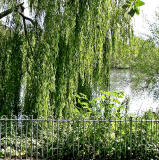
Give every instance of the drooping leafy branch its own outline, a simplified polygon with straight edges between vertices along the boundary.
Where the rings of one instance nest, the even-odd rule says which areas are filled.
[[[134,0],[136,1],[131,0],[127,0],[126,2],[122,7],[123,9],[128,11],[128,13],[132,18],[135,14],[139,15],[140,11],[139,7],[143,6],[145,3],[143,1],[139,0]]]
[[[110,54],[115,52],[116,41],[120,40],[125,44],[129,38],[131,28],[130,23],[131,17],[122,7],[125,3],[125,1],[120,1],[102,0],[95,1],[83,0],[71,0],[45,1],[40,0],[36,1],[30,0],[28,2],[33,13],[31,18],[28,18],[21,10],[13,13],[13,19],[14,27],[19,29],[22,42],[18,42],[19,46],[19,50],[23,51],[23,56],[14,58],[18,59],[12,63],[6,59],[4,59],[5,63],[8,62],[7,64],[15,67],[19,58],[23,75],[18,83],[19,87],[26,86],[23,92],[18,91],[19,95],[17,96],[20,102],[22,110],[25,114],[32,114],[37,117],[42,115],[46,117],[51,114],[58,118],[64,116],[65,118],[71,116],[73,111],[77,104],[75,94],[81,92],[82,92],[91,98],[91,91],[98,87],[96,86],[104,86],[107,91],[109,88],[110,60]],[[6,57],[10,56],[10,53],[16,55],[17,51],[8,49]],[[8,67],[3,69],[10,75],[11,68]],[[20,71],[15,69],[16,74],[19,75]],[[26,20],[30,20],[31,24],[25,23]],[[12,29],[14,35],[17,30]],[[10,110],[15,112],[14,107]],[[131,10],[131,5],[127,7]],[[4,34],[8,37],[8,32]],[[6,108],[9,104],[3,106]],[[10,1],[7,5],[11,5]],[[11,93],[15,96],[15,92]],[[19,96],[21,92],[23,96]]]

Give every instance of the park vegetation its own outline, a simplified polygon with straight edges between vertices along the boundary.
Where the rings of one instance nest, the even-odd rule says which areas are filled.
[[[0,33],[0,46],[1,50],[0,57],[0,102],[1,106],[0,111],[0,115],[17,115],[21,114],[32,115],[35,117],[54,115],[55,118],[70,118],[75,107],[78,106],[76,94],[83,93],[91,100],[92,90],[99,86],[103,86],[107,92],[109,90],[111,53],[114,54],[116,46],[116,41],[125,44],[129,41],[132,36],[132,31],[131,20],[135,13],[139,15],[139,7],[145,4],[140,0],[135,1],[131,0],[125,1],[100,0],[96,1],[80,0],[70,0],[48,1],[49,2],[28,0],[29,10],[32,16],[25,15],[25,10],[24,3],[13,1],[1,1],[1,9],[3,10],[0,14],[0,18],[5,20],[0,22],[3,24]]]
[[[145,4],[140,0],[56,0],[45,1],[41,0],[28,0],[30,16],[25,14],[26,9],[23,2],[19,1],[2,0],[0,4],[2,12],[0,14],[0,116],[3,120],[0,123],[0,157],[4,157],[21,158],[27,157],[53,159],[118,159],[159,159],[158,150],[158,121],[152,122],[158,118],[157,114],[149,111],[140,117],[127,113],[128,103],[120,101],[125,97],[123,91],[109,91],[110,85],[110,76],[111,68],[128,68],[140,75],[140,79],[146,78],[147,85],[156,81],[159,71],[158,58],[158,30],[154,26],[153,35],[147,39],[143,39],[134,35],[131,21],[134,15],[139,13],[139,7]],[[98,97],[93,97],[93,92],[98,92]],[[11,117],[11,121],[6,120]]]

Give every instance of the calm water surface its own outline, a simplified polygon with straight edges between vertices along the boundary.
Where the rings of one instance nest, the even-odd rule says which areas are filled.
[[[145,88],[138,87],[134,87],[134,83],[131,79],[132,73],[128,70],[118,70],[114,69],[111,71],[111,75],[110,80],[111,80],[110,85],[110,90],[113,91],[117,90],[121,90],[125,92],[125,96],[129,96],[130,97],[129,112],[132,113],[139,114],[143,113],[148,110],[151,109],[154,111],[158,111],[159,107],[159,84],[155,84],[153,87],[153,91],[151,87]]]

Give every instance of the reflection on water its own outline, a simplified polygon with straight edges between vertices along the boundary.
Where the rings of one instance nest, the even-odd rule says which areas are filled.
[[[113,69],[111,72],[110,81],[110,90],[113,91],[117,90],[121,90],[125,92],[125,95],[130,97],[129,112],[132,113],[140,114],[148,110],[148,109],[152,109],[153,111],[157,111],[159,108],[159,83],[155,84],[155,86],[153,86],[153,90],[152,91],[152,86],[148,88],[140,89],[142,88],[134,88],[133,81],[131,81],[131,74],[129,70],[117,70]]]

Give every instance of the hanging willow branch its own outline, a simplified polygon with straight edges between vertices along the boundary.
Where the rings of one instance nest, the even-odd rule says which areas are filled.
[[[22,3],[17,5],[5,11],[0,13],[0,19],[1,19],[15,11],[19,13],[22,17],[24,19],[30,21],[35,27],[36,24],[37,23],[30,18],[25,16],[23,12],[25,8],[23,7],[24,3],[25,2]],[[21,11],[21,12],[18,10],[20,7]]]
[[[20,8],[19,7],[23,6],[24,2],[22,3],[17,5],[7,10],[0,13],[0,19],[1,19],[10,14],[14,11],[16,11]]]
[[[24,5],[24,1],[23,3],[17,5],[1,13],[0,14],[0,19],[10,14],[15,11],[15,12],[20,13],[18,14],[22,17],[23,21],[25,35],[29,45],[31,52],[33,52],[32,49],[31,44],[29,40],[27,31],[26,22],[25,21],[27,20],[31,22],[35,27],[37,23],[33,20],[30,18],[25,16],[24,13],[25,7],[22,5]]]
[[[18,11],[18,12],[24,19],[30,21],[34,26],[36,24],[31,18],[27,17],[22,13]]]
[[[27,40],[32,54],[33,54],[33,53],[30,40],[29,39],[27,29],[25,20],[29,20],[28,19],[33,23],[35,22],[31,19],[25,16],[24,15],[24,10],[23,9],[25,8],[21,7],[21,12],[17,12],[22,16],[23,20],[24,29],[26,40]]]
[[[24,2],[22,3],[21,3],[7,10],[0,13],[0,19],[1,19],[7,16],[13,12],[17,12],[22,18],[24,27],[24,30],[25,36],[29,46],[31,54],[33,55],[33,51],[30,40],[29,40],[27,28],[26,24],[26,20],[30,21],[31,22],[33,26],[37,26],[37,25],[36,21],[35,21],[28,17],[24,15],[25,6],[24,8],[23,4],[24,6]],[[28,71],[28,66],[27,68],[27,71],[30,75],[29,69]]]
[[[43,2],[45,1],[28,0],[35,14],[35,18],[28,18],[24,13],[25,8],[22,5],[7,12],[0,13],[2,17],[10,13],[15,12],[20,16],[21,24],[24,26],[22,30],[25,36],[22,40],[23,44],[24,55],[21,55],[21,59],[23,67],[23,71],[28,71],[24,78],[27,80],[24,101],[24,114],[32,114],[36,117],[41,115],[46,117],[49,115],[53,115],[57,118],[68,118],[72,117],[76,114],[74,108],[78,105],[74,94],[82,93],[88,95],[89,100],[91,98],[93,87],[98,85],[107,89],[109,82],[110,64],[112,48],[112,37],[120,42],[123,41],[127,42],[126,36],[127,34],[127,26],[130,21],[130,16],[125,16],[125,13],[121,7],[123,5],[123,1],[116,2],[112,0],[100,0],[96,1],[80,0],[62,0]],[[8,75],[12,76],[10,69],[13,65],[8,59],[5,60],[6,66],[12,66],[8,70],[8,74],[6,80],[8,79]],[[44,27],[41,27],[36,17],[39,18],[43,16],[43,23],[40,24]],[[29,29],[26,22],[29,22],[34,28]],[[111,29],[113,29],[113,33],[117,33],[111,37]],[[112,18],[114,21],[114,25],[112,28]],[[8,56],[10,54],[10,50],[8,48]],[[6,95],[11,93],[10,89]],[[18,20],[16,25],[20,25]],[[26,61],[22,60],[26,57]],[[47,91],[50,90],[51,94]],[[8,3],[10,0],[6,0]]]

